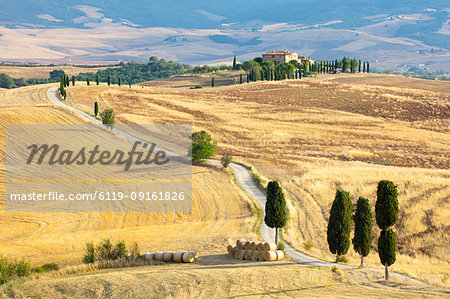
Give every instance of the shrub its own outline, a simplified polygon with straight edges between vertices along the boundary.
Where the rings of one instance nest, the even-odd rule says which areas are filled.
[[[192,134],[192,144],[191,149],[192,157],[193,161],[198,162],[203,161],[209,158],[214,154],[216,150],[216,146],[217,142],[213,140],[210,134],[205,131],[199,131]]]
[[[280,241],[279,243],[278,241],[277,250],[282,250],[285,254],[286,252],[285,246],[284,242]]]
[[[349,259],[348,261],[348,258],[343,255],[337,255],[336,257],[336,261],[337,263],[341,262],[344,263],[348,263]]]
[[[115,120],[115,115],[113,109],[104,109],[103,112],[101,112],[99,116],[101,117],[102,121],[103,124],[108,125],[113,125]]]
[[[84,264],[85,263],[93,263],[97,261],[107,261],[120,259],[125,257],[127,252],[126,245],[124,241],[119,241],[114,247],[110,240],[111,239],[104,239],[96,245],[92,242],[86,243],[85,254],[82,260]],[[136,253],[136,257],[138,255],[137,251]],[[138,250],[136,244],[136,250]]]
[[[25,277],[31,275],[31,267],[29,261],[23,259],[19,261],[8,261],[7,258],[0,255],[0,284],[6,283],[6,282],[15,278],[21,277]]]
[[[338,269],[337,266],[332,266],[331,269],[332,272],[335,273],[339,270]]]
[[[232,160],[232,156],[228,155],[225,151],[221,159],[221,163],[224,168],[227,168],[231,162]]]
[[[204,87],[201,85],[196,85],[190,88],[191,89],[201,89]]]
[[[84,262],[82,263],[93,263],[95,260],[95,247],[93,242],[88,242],[87,244],[86,242],[85,254],[82,261]]]
[[[41,273],[46,272],[59,270],[59,266],[57,264],[53,263],[48,263],[41,266],[32,268],[31,271],[31,272],[36,273]]]
[[[314,246],[313,242],[310,240],[305,241],[307,242],[303,242],[303,244],[306,250],[308,250],[308,251],[312,249]]]

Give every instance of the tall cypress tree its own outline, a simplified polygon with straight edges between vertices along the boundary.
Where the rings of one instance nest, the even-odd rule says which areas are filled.
[[[361,262],[360,266],[363,267],[364,265],[364,257],[368,255],[370,251],[371,247],[372,235],[372,216],[371,207],[368,199],[360,196],[357,202],[356,211],[354,217],[355,229],[353,241],[354,249],[361,257]]]
[[[111,84],[111,77],[112,76],[108,75],[108,86],[112,85]]]
[[[118,81],[118,85],[121,86],[121,78],[119,76]]]
[[[366,71],[366,62],[364,62],[363,65],[363,73],[367,72]]]
[[[369,73],[370,73],[369,68],[369,62],[367,62],[366,72]]]
[[[90,85],[90,80],[89,76],[88,76],[86,81],[88,86]]]
[[[72,85],[75,86],[75,76],[72,76]]]
[[[244,83],[243,82],[243,75],[241,72],[240,77],[240,84]]]
[[[96,74],[96,85],[99,85],[99,76],[100,75]]]
[[[361,60],[359,60],[358,71],[360,74],[361,72]]]
[[[385,280],[389,280],[389,272],[388,267],[394,263],[396,259],[396,245],[395,234],[391,227],[398,221],[398,198],[397,200],[398,193],[397,188],[391,181],[383,180],[378,183],[377,192],[377,199],[375,207],[376,217],[377,223],[381,230],[378,242],[378,249],[380,261],[385,267]]]
[[[336,261],[339,261],[339,256],[344,255],[347,253],[350,246],[350,236],[352,225],[352,204],[349,196],[349,192],[337,190],[330,212],[330,216],[327,229],[327,239],[329,246],[330,253],[336,254]]]
[[[215,78],[213,77],[212,76],[211,87],[215,87]]]
[[[277,181],[272,181],[268,183],[267,190],[267,198],[265,208],[265,216],[264,220],[267,226],[275,229],[275,243],[278,244],[278,229],[284,227],[287,221],[286,212],[286,203],[283,191],[281,187]]]
[[[232,66],[233,70],[236,70],[236,56],[234,56],[233,63],[233,68]]]
[[[98,103],[97,100],[94,104],[94,114],[96,118],[98,114]]]

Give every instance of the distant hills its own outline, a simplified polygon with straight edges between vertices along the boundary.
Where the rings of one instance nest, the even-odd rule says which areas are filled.
[[[167,47],[155,46],[155,41],[151,39],[132,43],[135,59],[142,60],[146,51],[176,59],[185,58],[186,62],[197,63],[219,62],[228,55],[244,56],[262,50],[270,44],[270,49],[286,49],[301,50],[324,59],[337,54],[360,55],[360,50],[368,53],[381,51],[385,54],[374,57],[374,62],[382,64],[387,61],[396,61],[395,55],[401,48],[411,56],[423,56],[421,61],[420,57],[411,57],[413,64],[419,62],[429,65],[438,64],[443,55],[448,55],[450,44],[449,6],[446,1],[431,0],[427,1],[407,0],[388,1],[384,0],[320,0],[246,0],[209,1],[203,0],[167,0],[163,1],[143,0],[126,1],[110,0],[83,0],[74,2],[66,0],[16,0],[2,3],[0,16],[0,39],[0,60],[15,58],[2,51],[9,41],[6,35],[19,28],[48,30],[67,29],[89,29],[84,32],[94,39],[95,29],[109,27],[111,33],[128,31],[144,38],[143,29],[155,27],[178,29],[169,33],[162,31],[162,41]],[[82,57],[81,52],[54,46],[48,47],[49,51],[63,52],[56,58],[83,60],[118,60],[124,48],[117,49],[117,43],[111,37],[109,55],[99,49],[93,54],[88,48]],[[219,52],[198,56],[195,51],[191,54],[172,48],[198,42],[209,50],[216,48],[213,44],[233,46],[229,54]],[[279,34],[278,46],[274,42],[274,33]],[[129,52],[123,59],[132,59],[134,54]],[[330,34],[342,40],[329,39]],[[197,40],[199,36],[204,37],[201,42]],[[39,42],[39,47],[47,47]],[[399,59],[398,64],[405,63]]]

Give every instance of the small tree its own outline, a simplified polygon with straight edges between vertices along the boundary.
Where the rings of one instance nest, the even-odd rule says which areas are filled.
[[[111,77],[112,76],[108,75],[108,86],[112,85],[111,84]]]
[[[336,254],[336,261],[339,261],[339,256],[347,254],[350,244],[350,234],[352,226],[352,204],[349,196],[349,192],[337,190],[330,212],[330,216],[328,225],[327,230],[327,240],[329,245],[329,249],[331,253]]]
[[[112,126],[114,123],[115,119],[115,115],[113,109],[104,109],[103,112],[101,112],[99,116],[101,117],[102,121],[102,123],[108,126]]]
[[[268,227],[275,228],[275,243],[278,244],[278,229],[284,227],[287,221],[286,212],[286,203],[283,191],[281,187],[277,181],[272,181],[268,183],[267,190],[267,198],[265,208],[265,216],[264,220]]]
[[[232,156],[228,155],[225,151],[221,159],[221,163],[224,168],[227,168],[231,162],[232,160]]]
[[[398,192],[397,188],[391,181],[383,180],[378,183],[377,192],[377,199],[375,207],[377,223],[381,230],[378,242],[378,249],[381,263],[385,266],[385,280],[389,280],[389,272],[388,267],[395,262],[395,255],[396,245],[395,234],[391,228],[395,224],[398,219],[398,198],[397,200]]]
[[[98,114],[98,103],[97,100],[94,104],[94,114],[96,118]]]
[[[355,251],[360,254],[361,258],[361,267],[365,266],[364,265],[364,257],[368,255],[370,251],[372,238],[372,214],[370,204],[367,198],[359,197],[357,202],[356,211],[354,216],[355,230],[353,241]]]
[[[215,87],[215,78],[213,77],[212,76],[211,87]]]
[[[210,134],[205,131],[199,131],[192,134],[192,144],[191,148],[192,158],[194,162],[199,162],[209,158],[215,153],[216,149],[217,142],[213,140]]]

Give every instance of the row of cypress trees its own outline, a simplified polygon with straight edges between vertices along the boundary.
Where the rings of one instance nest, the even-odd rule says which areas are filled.
[[[361,255],[361,266],[363,266],[364,257],[368,255],[371,249],[372,237],[372,216],[371,207],[367,198],[359,197],[357,202],[355,214],[353,216],[353,209],[350,197],[348,192],[341,190],[337,190],[330,212],[330,216],[327,231],[327,239],[331,253],[336,254],[336,260],[339,261],[340,257],[348,252],[350,245],[350,235],[353,221],[355,225],[354,237],[352,241],[355,251]],[[398,193],[397,188],[391,181],[383,180],[378,183],[377,192],[377,199],[375,207],[376,217],[376,221],[381,230],[378,242],[378,250],[380,261],[385,267],[385,280],[389,279],[388,267],[394,263],[396,259],[396,241],[395,234],[391,227],[396,223],[398,216],[398,202],[397,197]]]

